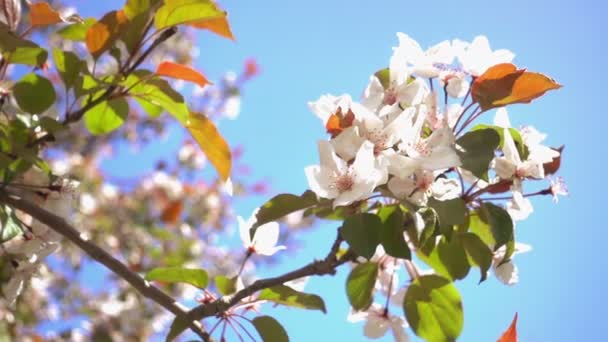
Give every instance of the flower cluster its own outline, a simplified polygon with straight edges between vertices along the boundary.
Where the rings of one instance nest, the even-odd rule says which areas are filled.
[[[504,106],[513,103],[526,103],[559,85],[541,74],[525,75],[545,79],[548,88],[523,90],[503,76],[511,71],[513,80],[526,72],[510,64],[515,55],[507,50],[492,50],[486,37],[478,36],[472,42],[444,41],[426,50],[406,34],[398,33],[399,45],[394,48],[388,67],[373,74],[359,102],[347,94],[338,96],[324,95],[308,106],[322,120],[330,139],[318,142],[320,164],[307,167],[305,171],[310,189],[321,199],[330,200],[333,211],[343,207],[362,214],[382,216],[380,211],[383,206],[399,206],[415,223],[413,230],[405,229],[404,238],[409,248],[444,277],[459,279],[457,272],[433,259],[437,249],[461,243],[457,239],[479,241],[480,251],[491,256],[487,264],[492,267],[498,280],[510,286],[518,281],[518,271],[512,259],[515,254],[529,251],[531,247],[513,240],[503,241],[497,236],[487,239],[478,233],[500,220],[506,222],[503,226],[512,233],[516,222],[523,220],[533,211],[529,197],[537,195],[552,195],[557,202],[557,196],[568,194],[562,178],[548,178],[559,169],[562,148],[551,148],[543,144],[546,135],[529,126],[512,127]],[[364,311],[351,314],[350,321],[366,320],[365,335],[377,339],[391,328],[397,341],[408,340],[403,332],[404,320],[389,313],[389,304],[396,295],[396,272],[405,261],[385,254],[382,249],[368,261],[380,265],[375,288],[388,297],[386,307],[379,304],[368,305]],[[497,107],[493,124],[479,124],[466,130],[482,114]],[[527,182],[549,179],[551,185],[536,192],[524,192]],[[445,233],[437,233],[423,217],[430,209]],[[486,83],[488,79],[511,91],[505,99]],[[419,275],[413,262],[405,259],[413,282]],[[462,243],[463,255],[470,253],[471,244]],[[379,198],[384,200],[375,204],[370,201]],[[487,218],[497,214],[495,222]],[[392,260],[387,267],[385,260]],[[502,212],[511,219],[505,219]]]

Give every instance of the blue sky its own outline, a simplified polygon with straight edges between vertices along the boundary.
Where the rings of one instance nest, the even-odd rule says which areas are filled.
[[[515,1],[493,3],[485,1],[429,2],[382,1],[248,1],[226,0],[221,5],[227,10],[237,42],[230,42],[206,33],[197,38],[202,54],[195,64],[212,79],[218,79],[227,69],[239,70],[245,58],[254,56],[261,66],[262,74],[245,88],[241,117],[235,121],[223,121],[219,127],[230,143],[245,145],[244,160],[252,166],[255,177],[271,179],[274,192],[300,193],[307,188],[303,167],[317,163],[316,141],[326,137],[317,117],[309,112],[306,103],[325,93],[359,95],[373,72],[387,65],[398,31],[407,33],[425,47],[446,39],[472,40],[478,33],[488,36],[493,48],[507,48],[516,53],[515,64],[552,76],[565,87],[529,105],[512,106],[509,111],[514,125],[529,124],[549,134],[548,145],[566,145],[561,174],[568,183],[571,195],[556,205],[548,198],[535,198],[535,213],[517,228],[518,240],[533,245],[533,251],[515,258],[520,270],[520,283],[514,287],[502,286],[494,278],[478,286],[476,274],[458,285],[464,300],[465,326],[461,341],[493,341],[508,326],[515,312],[519,312],[519,334],[522,341],[543,341],[600,340],[604,338],[603,325],[608,308],[604,291],[607,265],[602,246],[607,237],[604,212],[607,202],[603,197],[606,188],[602,173],[607,167],[604,157],[606,116],[603,112],[605,106],[606,6],[598,1]],[[363,341],[361,326],[346,323],[348,307],[344,291],[345,269],[336,276],[312,280],[306,290],[325,297],[329,313],[276,309],[276,315],[287,329],[293,341],[326,340]],[[265,270],[263,275],[273,275],[323,255],[335,233],[335,225],[328,224],[303,237],[307,248],[285,258],[282,268]],[[102,10],[122,5],[117,1],[96,5],[75,3],[87,13],[99,15]],[[247,217],[264,199],[237,202],[240,214]]]

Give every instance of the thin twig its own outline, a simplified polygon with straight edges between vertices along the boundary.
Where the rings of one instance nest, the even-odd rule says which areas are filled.
[[[264,289],[283,284],[286,282],[308,276],[317,275],[335,275],[337,267],[349,261],[355,261],[356,255],[349,251],[339,259],[336,255],[343,240],[340,235],[340,230],[338,230],[338,234],[327,255],[323,260],[316,260],[300,268],[277,277],[267,278],[258,280],[241,290],[230,296],[223,297],[210,303],[200,305],[191,310],[188,314],[190,320],[199,320],[207,317],[220,315],[232,307],[236,305],[243,299],[250,296],[259,291]]]
[[[171,297],[145,280],[139,275],[131,270],[121,262],[113,257],[97,245],[82,238],[80,232],[78,231],[62,218],[41,208],[35,204],[22,198],[17,197],[15,194],[5,189],[0,192],[0,201],[24,212],[30,215],[76,245],[93,259],[102,264],[114,273],[127,282],[144,296],[152,300],[166,309],[178,317],[188,318],[187,309],[182,306]],[[191,330],[205,341],[210,341],[209,335],[199,322],[192,320],[188,323]]]

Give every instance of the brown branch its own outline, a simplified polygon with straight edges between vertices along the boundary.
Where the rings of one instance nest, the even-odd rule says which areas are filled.
[[[18,198],[15,194],[6,189],[0,189],[0,201],[24,212],[30,215],[35,219],[45,224],[50,228],[75,244],[92,258],[105,266],[114,273],[126,281],[144,296],[152,300],[178,317],[188,318],[188,311],[171,297],[145,280],[139,275],[133,272],[125,265],[113,257],[103,249],[92,243],[83,239],[80,232],[78,231],[62,218],[41,208],[35,204],[22,198]],[[205,341],[210,341],[209,335],[198,321],[190,320],[188,324],[191,330]]]
[[[111,98],[119,87],[116,85],[110,85],[102,95],[97,98],[86,103],[83,107],[76,111],[67,114],[62,124],[63,126],[67,126],[82,119],[82,118],[86,112],[95,106]],[[161,33],[132,65],[125,71],[124,76],[127,76],[138,68],[155,48],[177,33],[177,27],[170,27]],[[54,140],[54,136],[50,133],[47,133],[29,144],[30,147]]]
[[[191,320],[199,320],[207,317],[219,315],[236,305],[243,299],[252,295],[258,291],[275,286],[283,284],[286,282],[308,276],[317,275],[335,275],[337,267],[349,261],[355,261],[356,255],[350,251],[338,259],[336,255],[342,240],[339,229],[337,236],[329,252],[325,258],[321,260],[316,260],[300,268],[277,277],[267,278],[258,280],[241,290],[230,296],[226,296],[218,299],[210,303],[200,305],[192,309],[188,314]]]

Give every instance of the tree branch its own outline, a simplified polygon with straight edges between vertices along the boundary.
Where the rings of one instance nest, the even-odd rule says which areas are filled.
[[[190,310],[188,314],[189,318],[197,321],[206,317],[215,316],[219,315],[236,305],[243,299],[252,295],[256,292],[264,289],[283,284],[286,282],[312,275],[335,275],[337,267],[349,261],[355,261],[356,255],[350,251],[338,259],[336,255],[343,240],[340,235],[340,229],[338,229],[337,236],[329,252],[325,258],[321,260],[316,260],[300,268],[277,277],[267,278],[258,280],[241,290],[230,296],[225,296],[207,304],[203,304]]]
[[[102,95],[95,99],[88,102],[78,110],[67,114],[62,124],[63,126],[67,126],[72,123],[79,121],[83,117],[86,112],[95,106],[111,98],[118,86],[116,85],[110,85]],[[137,69],[145,60],[150,53],[158,46],[177,33],[177,27],[170,27],[161,33],[133,64],[133,65],[126,70],[124,74],[125,77]],[[46,142],[54,140],[54,136],[49,132],[28,144],[31,147]]]
[[[102,264],[114,273],[126,281],[144,296],[152,300],[174,314],[174,316],[188,318],[188,311],[171,297],[145,280],[139,275],[133,272],[125,265],[98,246],[82,238],[80,232],[73,227],[62,218],[41,208],[35,204],[22,198],[18,198],[15,194],[6,189],[0,189],[0,201],[24,212],[30,215],[35,219],[43,223],[76,245],[93,259]],[[210,341],[209,335],[198,321],[190,320],[188,324],[191,330],[205,341]]]

